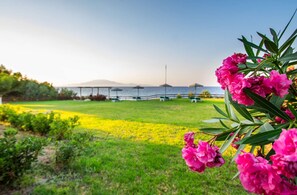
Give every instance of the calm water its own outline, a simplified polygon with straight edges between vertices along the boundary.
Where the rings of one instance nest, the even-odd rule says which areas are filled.
[[[165,87],[144,87],[144,89],[139,89],[139,96],[154,96],[158,97],[164,95],[165,91]],[[117,87],[123,90],[121,91],[110,91],[110,96],[112,97],[117,95],[121,97],[130,97],[137,96],[138,94],[138,90],[133,88],[134,87]],[[178,94],[186,95],[190,92],[195,92],[195,88],[191,87],[167,87],[166,90],[166,94],[169,96],[175,96]],[[197,87],[196,90],[196,94],[200,94],[203,90],[207,90],[212,94],[216,96],[221,96],[225,93],[224,92],[220,87],[210,87],[204,86],[206,87]],[[90,88],[83,88],[81,92],[83,97],[84,96],[88,96],[92,93],[92,89]],[[99,90],[99,94],[102,94],[108,96],[108,89],[104,88],[100,88]],[[66,87],[69,89],[73,90],[79,96],[80,96],[80,92],[79,88],[73,87]],[[95,96],[98,92],[97,88],[93,88],[93,96],[94,94]]]

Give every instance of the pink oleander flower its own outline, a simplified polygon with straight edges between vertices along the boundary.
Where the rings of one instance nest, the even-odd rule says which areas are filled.
[[[232,67],[237,67],[238,70],[237,63],[238,65],[238,63],[234,61],[232,57],[230,56],[226,58],[225,58],[222,63],[223,66]],[[235,71],[234,73],[236,73]]]
[[[208,142],[200,141],[199,142],[197,148],[197,156],[200,161],[204,163],[213,162],[215,157],[216,157],[217,154],[214,148],[210,146]]]
[[[249,105],[253,105],[254,103],[254,101],[245,94],[243,90],[246,88],[250,88],[251,86],[251,85],[245,77],[244,78],[245,75],[241,73],[238,73],[233,79],[230,85],[229,84],[229,89],[230,93],[232,96],[233,100],[237,101],[239,104],[243,104],[248,106]]]
[[[238,73],[239,69],[237,65],[246,63],[247,55],[238,53],[236,53],[231,56],[223,60],[223,64],[216,70],[215,75],[216,73],[218,83],[220,83],[221,87],[221,88],[225,90],[229,86],[232,81],[234,76]]]
[[[297,129],[295,128],[294,128],[287,130],[283,129],[281,135],[280,133],[280,137],[273,143],[273,148],[277,154],[283,155],[283,158],[287,161],[296,162],[297,160]]]
[[[280,191],[279,186],[280,182],[282,181],[281,178],[268,162],[268,161],[261,157],[255,157],[253,154],[249,153],[246,153],[239,155],[236,160],[237,166],[240,173],[239,177],[242,184],[244,188],[248,191],[252,193],[261,194],[270,194],[275,193]]]
[[[217,156],[215,156],[213,161],[211,162],[206,163],[206,166],[210,168],[217,167],[219,167],[223,165],[224,163],[225,165],[225,161],[224,159],[219,151],[219,148],[217,146],[213,146],[214,151],[215,149],[216,155]]]
[[[247,77],[246,79],[244,74],[237,74],[232,81],[231,85],[229,86],[230,94],[231,94],[233,99],[237,101],[239,104],[243,104],[248,106],[254,104],[254,101],[245,94],[243,90],[246,88],[250,89],[253,92],[263,97],[266,97],[266,95],[271,93],[271,90],[269,85],[268,87],[266,82],[264,82],[266,78],[262,76],[256,77],[256,76],[248,78]]]
[[[191,147],[195,148],[196,146],[194,143],[194,137],[195,133],[193,132],[189,132],[184,135],[184,140],[186,143],[186,147]]]
[[[237,66],[227,65],[223,65],[217,69],[215,73],[217,78],[218,83],[220,84],[222,89],[226,89],[230,84],[231,83],[234,76],[238,71],[239,70]]]
[[[276,155],[272,155],[270,158],[272,161],[272,167],[276,170],[278,174],[281,174],[285,176],[290,179],[294,179],[297,175],[297,161],[288,161],[282,156],[284,155],[278,154],[274,154]]]
[[[244,153],[240,155],[236,158],[236,160],[235,161],[237,165],[237,167],[240,173],[241,172],[245,172],[245,171],[250,169],[253,165],[256,160],[254,155],[250,153]]]
[[[246,62],[247,56],[246,54],[238,53],[234,53],[231,57],[233,61],[236,65],[239,64],[245,64]]]
[[[275,122],[278,123],[283,124],[287,122],[286,120],[281,118],[277,116],[275,118]],[[291,119],[295,119],[295,117],[289,109],[286,109],[285,112]]]
[[[185,134],[184,139],[186,143],[186,145],[182,150],[182,156],[184,159],[188,167],[193,171],[200,172],[204,172],[206,166],[210,168],[214,167],[218,167],[222,166],[225,162],[217,146],[212,146],[207,142],[200,141],[197,146],[194,143],[194,132],[190,132]]]
[[[206,168],[205,163],[203,163],[199,160],[197,156],[197,152],[196,148],[188,147],[186,147],[182,149],[182,156],[184,159],[187,165],[192,171],[199,172],[199,173],[204,172],[205,168]]]
[[[268,79],[263,76],[252,76],[254,77],[247,78],[247,80],[250,84],[251,85],[250,90],[255,93],[259,95],[259,96],[266,97],[266,95],[270,94],[272,92],[270,88],[265,81],[266,79]]]
[[[279,190],[280,189],[278,193],[277,192],[275,193],[272,194],[290,195],[294,195],[297,194],[297,186],[292,184],[287,181],[288,180],[283,179],[280,184],[279,186]]]
[[[277,71],[273,70],[272,70],[270,74],[270,77],[264,81],[266,86],[270,86],[271,89],[274,94],[278,96],[283,97],[287,94],[288,94],[288,90],[290,86],[292,83],[292,81],[287,78],[286,74],[279,74]]]

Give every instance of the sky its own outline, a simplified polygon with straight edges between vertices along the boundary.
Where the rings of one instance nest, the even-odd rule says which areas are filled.
[[[257,41],[256,31],[269,35],[269,28],[274,28],[277,32],[283,29],[297,7],[297,0],[263,0],[259,1],[255,0],[244,1],[232,0],[221,1],[217,0],[0,0],[0,64],[4,65],[9,69],[41,82],[47,81],[57,86],[100,79],[105,79],[123,83],[130,83],[152,85],[159,85],[164,83],[165,77],[165,65],[167,65],[167,83],[176,86],[187,86],[193,83],[200,83],[207,86],[218,86],[215,75],[215,71],[221,64],[223,59],[235,52],[244,52],[242,44],[238,39],[243,35]],[[296,16],[288,29],[289,33],[296,29],[297,23]]]

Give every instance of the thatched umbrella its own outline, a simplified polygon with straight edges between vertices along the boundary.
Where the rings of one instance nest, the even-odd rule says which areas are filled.
[[[165,94],[164,98],[166,98],[166,94],[167,90],[166,92],[167,87],[172,87],[172,86],[166,83],[162,85],[160,85],[160,87],[164,87],[165,89]]]
[[[118,97],[118,91],[122,91],[122,89],[118,88],[114,88],[112,89],[111,90],[111,91],[115,91],[116,93],[116,97]]]
[[[166,100],[166,91],[167,87],[173,87],[171,85],[167,84],[167,65],[165,65],[165,84],[161,85],[160,86],[160,87],[164,87],[165,89],[165,93],[164,100]]]
[[[134,87],[133,88],[133,89],[137,89],[137,93],[138,91],[137,96],[138,98],[139,96],[139,89],[144,89],[144,87],[138,85]]]
[[[199,87],[203,87],[203,85],[196,83],[193,84],[188,87],[194,87],[195,89],[195,97],[196,95],[196,88]]]

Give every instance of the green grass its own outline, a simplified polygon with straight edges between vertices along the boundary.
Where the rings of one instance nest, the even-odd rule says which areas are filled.
[[[176,125],[190,127],[200,127],[206,125],[201,121],[209,119],[217,115],[212,104],[223,105],[222,100],[210,99],[203,100],[202,102],[196,103],[192,103],[187,99],[180,99],[171,101],[161,102],[157,100],[145,101],[134,101],[110,102],[94,102],[72,101],[57,101],[35,102],[31,102],[17,103],[20,105],[33,109],[56,110],[67,111],[87,114],[95,116],[102,119],[123,120],[141,122]]]
[[[52,101],[44,102],[31,102],[17,103],[17,105],[36,110],[56,110],[66,116],[76,114],[80,116],[81,124],[77,131],[84,130],[94,132],[98,138],[86,149],[83,155],[72,162],[68,170],[57,172],[53,168],[37,164],[35,169],[29,175],[35,179],[35,184],[27,186],[33,194],[246,194],[238,180],[230,180],[236,173],[236,165],[227,163],[220,168],[207,169],[203,175],[189,171],[181,156],[181,150],[183,146],[183,134],[188,131],[198,131],[198,127],[208,127],[202,121],[218,115],[213,108],[212,104],[223,106],[222,100],[213,100],[209,99],[195,104],[185,100],[175,100],[166,102],[152,101],[140,101],[134,102],[126,101],[113,103],[109,102]],[[210,138],[200,134],[197,139],[205,139]],[[230,149],[229,153],[235,152]]]

